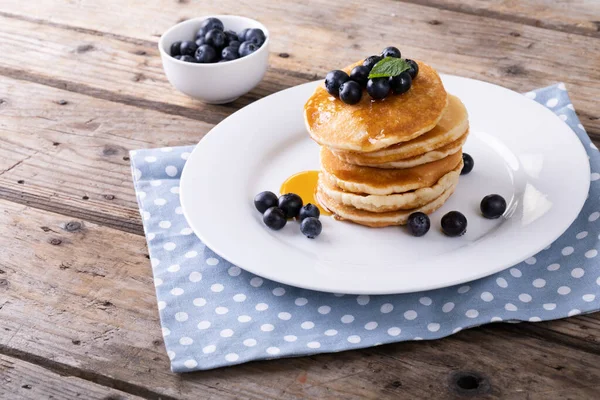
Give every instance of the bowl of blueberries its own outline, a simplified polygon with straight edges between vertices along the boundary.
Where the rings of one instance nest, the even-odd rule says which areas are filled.
[[[189,96],[210,104],[222,104],[231,102],[253,89],[262,79],[268,67],[268,57],[269,33],[265,26],[257,21],[245,17],[229,15],[218,15],[218,16],[194,18],[180,23],[172,27],[163,34],[159,41],[159,49],[165,73],[170,83],[178,90]]]

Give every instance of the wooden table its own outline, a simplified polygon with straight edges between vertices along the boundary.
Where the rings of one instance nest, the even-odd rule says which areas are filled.
[[[551,322],[489,325],[430,342],[408,342],[337,354],[268,361],[179,376],[171,373],[161,335],[149,260],[131,180],[128,149],[195,144],[212,126],[234,111],[262,97],[288,87],[323,77],[327,71],[378,51],[391,43],[412,57],[426,60],[442,72],[482,79],[522,92],[564,80],[585,128],[597,144],[600,140],[600,2],[591,1],[439,0],[319,1],[252,1],[126,0],[40,0],[34,1],[0,0],[0,279],[0,398],[104,399],[355,398],[453,398],[475,394],[487,398],[534,399],[565,398],[597,398],[600,387],[600,313]],[[156,44],[161,33],[177,22],[194,16],[232,12],[261,20],[272,33],[270,69],[260,86],[231,105],[212,106],[193,101],[172,89],[163,74]]]

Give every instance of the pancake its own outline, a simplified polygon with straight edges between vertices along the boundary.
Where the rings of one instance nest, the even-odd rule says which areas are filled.
[[[397,143],[409,141],[433,129],[439,121],[448,102],[447,94],[439,76],[433,68],[419,61],[419,72],[409,91],[401,95],[392,94],[381,100],[373,100],[365,91],[360,102],[354,105],[348,105],[330,95],[325,89],[323,84],[319,85],[304,107],[305,122],[310,135],[319,144],[336,149],[363,152],[370,152],[388,147]],[[362,61],[347,67],[343,70],[349,73],[353,67],[362,63]]]
[[[413,209],[424,205],[430,203],[451,187],[455,187],[458,182],[460,174],[463,165],[462,160],[457,167],[440,178],[433,186],[399,194],[382,195],[365,195],[346,192],[335,186],[334,182],[325,176],[321,175],[319,179],[320,190],[334,201],[342,205],[349,206],[362,210],[377,212],[381,212]]]
[[[321,147],[321,160],[322,174],[334,181],[335,185],[348,192],[381,195],[386,195],[394,193],[403,193],[409,191],[433,186],[442,176],[454,169],[462,160],[462,152],[458,152],[440,160],[406,169],[385,169],[352,165],[341,160],[325,147]]]
[[[373,152],[351,152],[339,150],[333,150],[336,155],[348,163],[367,166],[375,166],[385,168],[404,168],[420,164],[412,162],[408,164],[404,163],[393,164],[401,161],[418,160],[417,157],[431,152],[428,158],[422,159],[426,162],[431,162],[449,155],[448,146],[453,143],[450,148],[456,149],[460,138],[466,139],[466,134],[469,128],[467,111],[462,102],[456,96],[448,95],[448,105],[437,125],[433,129],[410,141],[401,143]],[[433,154],[434,149],[446,155],[436,158],[439,154]]]
[[[338,203],[322,191],[320,185],[317,189],[316,197],[322,207],[330,211],[335,219],[342,220],[347,220],[355,223],[372,227],[382,227],[398,225],[406,225],[409,215],[415,212],[422,212],[430,214],[439,209],[454,192],[456,186],[452,186],[431,202],[415,209],[376,213],[355,208]]]

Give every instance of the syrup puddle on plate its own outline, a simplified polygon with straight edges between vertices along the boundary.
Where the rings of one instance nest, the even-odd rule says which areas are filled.
[[[321,215],[332,215],[321,206],[320,206],[315,197],[319,172],[318,170],[310,170],[297,173],[291,176],[281,185],[280,194],[293,193],[298,194],[302,199],[304,205],[311,203],[315,205],[319,208]]]

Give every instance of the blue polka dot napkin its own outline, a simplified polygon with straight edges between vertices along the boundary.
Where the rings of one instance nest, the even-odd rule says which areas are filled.
[[[580,124],[563,83],[524,94],[549,108],[570,126],[583,143],[589,155],[592,168],[590,195],[580,215],[562,237],[535,256],[492,276],[458,286],[411,294],[376,296],[331,294],[301,289],[266,280],[242,270],[216,255],[195,236],[183,216],[179,198],[179,176],[193,147],[168,148],[132,151],[131,156],[134,181],[149,248],[164,339],[174,373],[221,367],[261,359],[296,356],[325,352],[334,352],[400,341],[438,339],[468,328],[491,322],[513,320],[537,322],[600,310],[600,267],[599,263],[600,203],[600,155]]]

